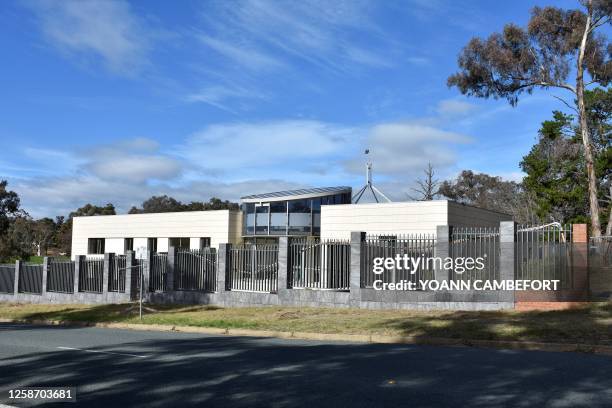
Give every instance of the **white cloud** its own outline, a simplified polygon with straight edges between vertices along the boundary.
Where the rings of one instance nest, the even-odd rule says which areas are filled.
[[[145,29],[140,21],[132,14],[129,4],[122,0],[109,1],[101,0],[63,0],[61,1],[35,1],[28,4],[40,19],[41,28],[47,40],[62,51],[82,57],[88,57],[94,55],[102,59],[109,69],[117,73],[128,75],[132,75],[140,69],[147,63],[147,55],[149,47],[149,29]]]
[[[190,102],[198,102],[205,103],[236,114],[236,110],[230,107],[226,101],[235,101],[238,99],[243,99],[264,100],[268,98],[266,94],[260,91],[255,91],[240,87],[234,86],[213,86],[204,88],[198,92],[191,94],[186,97],[186,100]]]
[[[463,116],[473,112],[477,109],[477,106],[468,102],[454,99],[446,99],[440,101],[436,107],[436,111],[439,115],[444,116]]]

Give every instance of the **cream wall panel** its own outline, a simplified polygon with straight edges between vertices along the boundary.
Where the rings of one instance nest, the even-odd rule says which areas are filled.
[[[108,253],[114,253],[118,255],[123,255],[124,253],[124,239],[122,238],[109,238],[105,239],[105,252]]]
[[[164,238],[158,238],[157,241],[157,252],[167,252],[169,247],[169,238],[168,238],[162,237]]]
[[[149,239],[140,237],[141,238],[134,238],[133,250],[135,251],[139,248],[142,247],[147,248],[148,246],[148,240]]]

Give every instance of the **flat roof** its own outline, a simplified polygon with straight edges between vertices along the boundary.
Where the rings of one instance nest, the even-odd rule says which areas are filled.
[[[352,191],[351,187],[343,186],[338,186],[334,187],[327,187],[304,189],[290,190],[258,194],[241,197],[241,201],[245,203],[265,201],[267,202],[300,199],[311,198],[336,194],[349,193],[349,195]]]

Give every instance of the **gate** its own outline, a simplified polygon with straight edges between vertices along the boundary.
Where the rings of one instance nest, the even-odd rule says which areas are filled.
[[[229,280],[226,284],[229,290],[273,293],[277,292],[278,257],[278,245],[239,245],[230,247],[229,252],[230,257],[229,264]]]
[[[350,242],[345,240],[331,240],[321,241],[317,239],[311,239],[297,238],[290,241],[289,259],[291,288],[300,289],[341,290],[349,290],[350,286]]]

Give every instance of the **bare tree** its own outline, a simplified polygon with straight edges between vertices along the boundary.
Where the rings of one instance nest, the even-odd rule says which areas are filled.
[[[431,163],[428,163],[427,167],[424,171],[425,177],[421,179],[417,179],[416,183],[418,187],[411,189],[419,195],[417,197],[409,196],[411,199],[419,201],[431,201],[439,194],[438,192],[440,181],[434,178],[435,174],[434,168]]]

